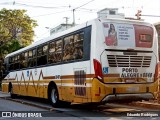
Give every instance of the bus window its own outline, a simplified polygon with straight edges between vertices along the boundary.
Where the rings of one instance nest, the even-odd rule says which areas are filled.
[[[31,49],[28,53],[28,58],[32,58],[33,54],[33,51]]]
[[[19,68],[19,55],[16,55],[14,58],[14,70],[20,69]]]
[[[37,59],[36,56],[36,49],[33,49],[33,56],[32,63],[33,65],[31,66],[36,66]]]
[[[63,46],[62,40],[58,40],[57,42],[56,40],[56,52],[61,51],[62,51],[62,44]]]
[[[34,49],[33,52],[33,57],[36,57],[36,49]]]
[[[28,51],[28,67],[32,67],[33,65],[33,50],[29,50],[31,51]]]
[[[42,54],[42,46],[41,46],[37,48],[37,56],[41,56]]]
[[[25,55],[26,54],[22,53],[20,55],[20,60],[25,60]]]
[[[21,70],[22,68],[26,68],[27,66],[27,59],[28,53],[26,51],[25,53],[21,53],[20,56],[20,66]]]
[[[28,52],[25,52],[25,59],[29,58],[28,57]]]
[[[14,70],[14,66],[13,59],[15,58],[11,57],[9,59],[9,65],[10,63],[9,68],[10,72],[12,70]]]
[[[47,54],[48,50],[48,45],[44,45],[43,48],[43,54]]]
[[[74,59],[82,59],[83,57],[83,43],[84,37],[84,33],[78,33],[80,34],[76,34],[74,37],[74,42],[75,40],[74,45],[74,49],[73,53]]]
[[[51,42],[49,45],[49,51],[50,53],[55,52],[55,46],[56,48],[55,43],[56,42]]]
[[[56,61],[55,54],[56,46],[55,42],[51,42],[49,45],[49,52],[48,56],[49,54],[48,59],[48,63],[55,63]]]
[[[38,47],[37,52],[37,66],[42,65],[48,64],[47,63],[47,55],[48,49],[48,45],[45,45]]]
[[[10,65],[13,61],[13,57],[10,57],[9,59],[9,63]]]
[[[56,47],[55,58],[55,62],[61,62],[62,58],[62,47],[63,45],[62,40],[58,40],[57,42],[56,40]]]
[[[73,57],[74,43],[74,37],[72,34],[71,36],[64,38],[64,48],[62,49],[64,49],[63,53],[64,51],[63,59],[64,61],[73,60],[74,58]]]
[[[13,56],[12,59],[13,60],[11,66],[12,66],[12,70],[16,69],[15,68],[15,56]]]

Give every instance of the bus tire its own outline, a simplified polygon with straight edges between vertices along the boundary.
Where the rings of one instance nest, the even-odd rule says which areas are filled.
[[[56,87],[55,86],[51,86],[49,90],[49,100],[52,106],[55,107],[59,107],[60,105],[60,103],[58,91]]]
[[[10,96],[12,99],[16,98],[17,95],[13,93],[13,87],[11,87],[10,90]]]

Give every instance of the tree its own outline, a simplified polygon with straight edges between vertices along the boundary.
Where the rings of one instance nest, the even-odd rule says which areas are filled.
[[[32,43],[34,34],[33,28],[37,26],[37,25],[36,21],[32,19],[26,14],[26,10],[8,10],[4,8],[0,12],[0,42],[4,42],[2,43],[4,44],[10,41],[17,39],[22,47],[26,46]]]
[[[26,10],[11,10],[4,9],[0,10],[0,79],[2,78],[1,73],[4,73],[4,70],[3,63],[5,55],[7,55],[7,54],[15,51],[23,47],[27,46],[32,43],[34,34],[33,28],[37,26],[37,25],[36,21],[32,19],[26,14]]]

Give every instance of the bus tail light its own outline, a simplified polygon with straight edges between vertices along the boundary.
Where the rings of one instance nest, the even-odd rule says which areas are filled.
[[[158,62],[155,69],[154,80],[156,81],[159,77],[160,71],[159,66],[160,68],[160,62]]]
[[[93,59],[94,67],[95,73],[95,77],[99,79],[99,80],[103,82],[103,76],[101,63],[99,61],[95,59]]]

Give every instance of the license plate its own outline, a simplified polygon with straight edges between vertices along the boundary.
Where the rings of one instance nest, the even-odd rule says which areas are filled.
[[[128,91],[126,92],[138,92],[139,91],[139,87],[133,87],[125,89]]]
[[[133,79],[129,79],[125,81],[127,82],[125,83],[135,83],[137,81]]]

